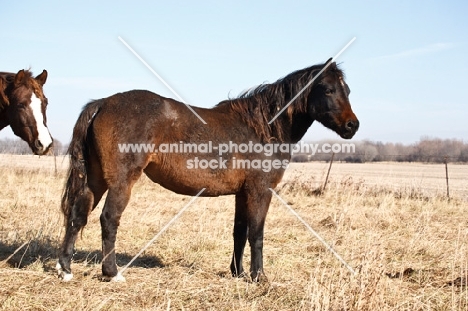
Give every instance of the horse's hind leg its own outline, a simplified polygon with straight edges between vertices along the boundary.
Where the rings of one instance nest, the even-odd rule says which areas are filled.
[[[118,272],[116,261],[115,243],[116,239],[117,231],[120,221],[121,216],[130,199],[131,191],[132,188],[137,179],[141,176],[142,170],[137,170],[133,173],[127,174],[127,178],[118,182],[113,183],[109,188],[109,191],[100,218],[102,234],[102,252],[103,256],[102,267],[102,275],[104,280],[121,281],[126,280]]]
[[[69,213],[66,217],[66,230],[59,256],[59,260],[56,267],[59,273],[59,276],[65,281],[71,280],[73,276],[70,266],[76,240],[79,233],[87,223],[88,215],[96,206],[107,189],[107,185],[102,177],[100,170],[94,170],[90,169],[87,178],[88,183],[84,185],[84,187],[82,191],[71,208]]]

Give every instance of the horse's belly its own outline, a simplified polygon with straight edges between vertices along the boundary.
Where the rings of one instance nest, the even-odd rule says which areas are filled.
[[[154,182],[159,184],[167,189],[180,194],[189,195],[197,195],[202,189],[206,189],[199,195],[204,196],[216,196],[234,194],[238,192],[244,183],[245,179],[245,172],[241,170],[233,170],[220,167],[225,164],[221,159],[217,162],[213,161],[207,163],[203,162],[189,162],[179,165],[172,164],[158,165],[150,163],[144,171],[149,178]]]

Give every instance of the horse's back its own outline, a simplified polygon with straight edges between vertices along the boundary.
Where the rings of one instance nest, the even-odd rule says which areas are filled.
[[[155,106],[162,104],[164,100],[168,100],[167,99],[157,94],[150,91],[144,90],[133,90],[125,92],[118,93],[102,99],[99,101],[102,101],[101,110],[105,111],[105,109],[110,108],[115,111],[115,113],[129,112],[135,110],[137,111],[141,108],[147,106]]]

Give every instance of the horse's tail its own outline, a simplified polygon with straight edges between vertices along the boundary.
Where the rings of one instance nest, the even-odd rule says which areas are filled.
[[[61,209],[64,215],[66,222],[74,205],[79,198],[84,195],[87,190],[87,164],[89,155],[88,148],[88,132],[94,118],[101,108],[103,101],[101,100],[97,100],[89,103],[84,107],[74,127],[72,139],[68,148],[67,153],[70,157],[70,165],[68,171],[68,177],[63,191],[61,203]]]

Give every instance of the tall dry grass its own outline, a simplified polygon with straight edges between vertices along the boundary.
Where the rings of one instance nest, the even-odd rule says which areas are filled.
[[[468,206],[466,197],[461,191],[449,200],[444,196],[443,185],[438,192],[421,186],[421,170],[407,165],[399,182],[388,183],[382,168],[370,165],[333,166],[326,192],[318,196],[313,193],[323,182],[327,164],[291,165],[277,191],[358,273],[354,276],[331,255],[276,198],[272,199],[265,230],[264,265],[268,281],[258,284],[229,276],[229,266],[232,249],[233,197],[200,198],[125,272],[126,284],[100,282],[100,236],[99,215],[102,204],[91,214],[89,222],[77,244],[72,268],[76,277],[71,282],[63,283],[56,277],[55,266],[58,246],[63,232],[59,203],[65,176],[65,165],[59,166],[56,173],[51,159],[30,157],[20,166],[4,159],[0,167],[1,192],[0,228],[0,310],[331,310],[466,310],[468,306],[468,291],[466,285],[468,258]],[[135,186],[132,199],[123,216],[117,239],[118,266],[125,265],[191,198],[174,194],[143,178]],[[452,170],[467,172],[467,166],[452,166]],[[387,172],[394,177],[398,168],[397,164]],[[423,169],[425,174],[440,167],[428,166]],[[367,180],[364,172],[380,172]],[[246,250],[245,263],[248,268],[251,253]],[[460,179],[461,184],[452,186],[462,188],[464,180]]]

